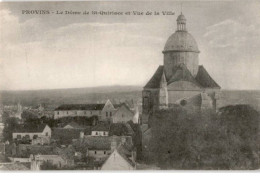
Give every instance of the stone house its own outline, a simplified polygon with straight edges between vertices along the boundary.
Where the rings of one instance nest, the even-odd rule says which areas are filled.
[[[57,119],[65,117],[80,117],[78,116],[86,117],[97,116],[100,122],[101,121],[110,121],[113,113],[116,110],[114,106],[110,101],[111,100],[106,100],[108,101],[104,104],[65,104],[61,105],[57,108],[54,111],[54,119]]]
[[[50,142],[51,134],[52,133],[51,129],[48,125],[44,124],[42,124],[39,126],[33,127],[29,129],[22,128],[18,129],[15,130],[12,134],[13,140],[18,140],[26,139],[31,141],[36,140],[42,141],[44,144],[48,144]]]
[[[134,113],[124,102],[123,104],[121,104],[119,108],[115,111],[112,117],[112,122],[115,123],[125,123],[131,120],[133,120],[135,114]]]

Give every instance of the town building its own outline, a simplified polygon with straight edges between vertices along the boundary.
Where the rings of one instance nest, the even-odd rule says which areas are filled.
[[[90,135],[86,136],[82,135],[78,140],[74,140],[73,145],[76,150],[76,152],[81,152],[83,156],[84,154],[88,159],[92,159],[95,163],[96,166],[100,167],[103,162],[105,161],[115,148],[122,144],[126,146],[130,149],[133,150],[133,146],[132,137],[130,136],[92,136]]]
[[[106,100],[108,101],[104,104],[64,104],[55,109],[54,114],[54,119],[57,119],[65,117],[80,117],[78,116],[87,117],[96,116],[98,117],[100,121],[110,121],[113,113],[116,110],[114,106],[110,101],[111,100]]]
[[[132,120],[133,122],[134,115],[135,115],[133,111],[124,103],[122,104],[121,104],[119,108],[115,111],[112,117],[112,122],[115,123],[125,123]]]
[[[101,123],[97,125],[92,128],[91,132],[91,136],[108,136],[109,134],[110,128],[110,124],[106,123]]]
[[[200,52],[196,41],[191,34],[187,31],[186,24],[186,19],[182,13],[177,18],[177,31],[169,37],[162,52],[164,56],[164,64],[160,65],[152,77],[144,87],[142,93],[143,102],[142,109],[142,123],[147,125],[148,121],[149,113],[159,109],[164,109],[176,104],[185,107],[187,106],[196,109],[210,108],[215,109],[217,108],[217,100],[220,87],[209,74],[203,66],[204,65],[199,65],[199,54]]]
[[[31,141],[32,144],[48,144],[50,143],[51,135],[52,132],[50,127],[49,126],[45,124],[41,124],[41,125],[35,127],[31,127],[30,129],[23,128],[17,129],[12,133],[13,140],[17,140],[17,141],[25,139],[26,140]]]

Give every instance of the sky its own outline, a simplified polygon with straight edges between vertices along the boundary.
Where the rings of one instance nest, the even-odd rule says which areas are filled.
[[[0,90],[21,90],[90,87],[109,85],[133,85],[144,86],[159,66],[163,64],[163,56],[162,51],[168,38],[176,29],[176,19],[181,10],[181,3],[177,1],[153,2],[144,2],[7,2],[0,2]],[[182,2],[182,11],[187,20],[187,28],[196,40],[200,51],[199,58],[199,63],[204,66],[216,82],[224,89],[260,89],[260,10],[260,1],[243,2],[239,1],[199,1],[197,2]],[[63,11],[67,10],[78,11],[118,11],[122,12],[133,11],[158,11],[162,15],[145,15],[141,16],[129,15],[116,16],[110,15],[55,15],[56,10]],[[53,13],[45,15],[29,14],[22,14],[22,10],[48,10]],[[173,11],[175,15],[163,16],[161,11]]]

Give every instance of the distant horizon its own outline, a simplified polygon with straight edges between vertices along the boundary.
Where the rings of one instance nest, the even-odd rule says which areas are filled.
[[[98,86],[82,87],[77,87],[61,88],[54,88],[38,89],[12,89],[6,90],[2,89],[2,91],[0,88],[0,92],[10,92],[19,91],[17,92],[22,91],[43,91],[47,90],[45,91],[52,90],[58,90],[75,89],[89,89],[93,88],[112,87],[131,87],[142,88],[145,86],[143,85],[101,85],[103,86]],[[227,91],[225,90],[230,91],[260,91],[260,89],[222,89],[222,88],[218,90],[223,91]]]

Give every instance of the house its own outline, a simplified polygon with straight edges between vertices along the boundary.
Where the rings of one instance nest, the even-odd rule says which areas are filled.
[[[133,111],[131,110],[130,109],[125,103],[122,103],[119,108],[115,111],[112,117],[112,122],[115,123],[125,123],[131,120],[133,120],[134,115],[135,115]]]
[[[109,135],[110,125],[107,123],[101,123],[92,128],[91,132],[91,136],[107,136]]]
[[[46,144],[50,142],[51,134],[51,129],[48,125],[44,124],[41,124],[41,125],[27,129],[24,128],[16,129],[15,132],[12,133],[13,140],[19,140],[17,141],[24,139],[31,141],[35,140],[40,141],[38,140],[42,141],[42,143],[40,142],[38,143],[45,144]],[[36,142],[32,142],[33,145]]]
[[[101,167],[100,169],[103,170],[135,170],[136,168],[135,158],[133,152],[134,151],[129,151],[124,145],[120,145],[115,149],[113,151],[105,161]]]
[[[65,117],[79,117],[77,116],[86,117],[97,116],[100,122],[101,121],[110,121],[113,113],[116,110],[114,106],[110,101],[111,100],[106,100],[108,101],[104,104],[64,104],[55,109],[54,114],[54,119],[57,119]]]
[[[87,158],[91,158],[96,162],[102,163],[111,153],[115,148],[121,144],[125,144],[128,148],[132,149],[133,147],[132,137],[130,136],[94,136],[88,135],[90,136],[81,136],[81,138],[75,141],[74,141],[73,145],[76,151],[83,153]]]

